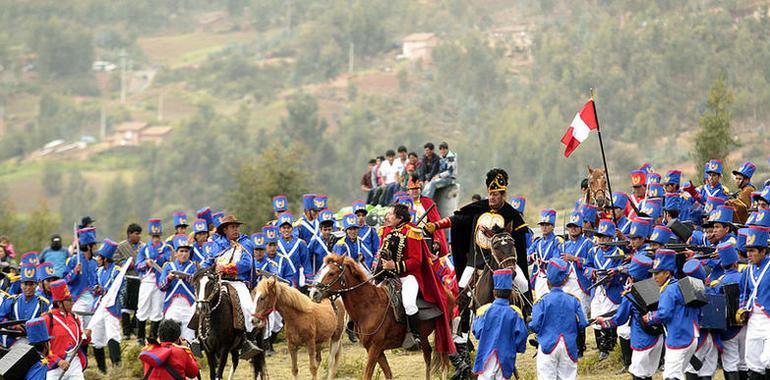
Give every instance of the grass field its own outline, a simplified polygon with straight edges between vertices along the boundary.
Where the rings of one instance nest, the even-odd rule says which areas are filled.
[[[151,62],[169,66],[173,68],[199,63],[206,60],[208,54],[217,52],[232,44],[246,42],[249,37],[253,37],[254,33],[246,32],[220,33],[195,32],[191,33],[162,36],[145,37],[137,39],[137,44],[147,55]]]

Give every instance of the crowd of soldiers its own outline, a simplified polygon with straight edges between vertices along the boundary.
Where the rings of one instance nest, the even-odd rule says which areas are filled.
[[[413,175],[392,195],[397,211],[408,210],[409,216],[398,218],[410,233],[421,230],[431,243],[430,266],[437,281],[457,294],[471,288],[470,276],[488,266],[493,231],[504,230],[512,234],[519,253],[516,266],[494,271],[495,300],[463,323],[455,324],[449,350],[458,379],[469,376],[468,335],[473,332],[480,343],[472,371],[482,378],[510,378],[516,370],[516,353],[525,352],[528,331],[537,334],[537,371],[540,378],[576,378],[578,360],[586,349],[586,327],[593,329],[600,359],[605,359],[619,340],[625,369],[636,379],[649,379],[662,366],[664,379],[711,378],[720,364],[727,379],[759,379],[770,375],[770,315],[764,311],[770,300],[765,277],[770,259],[766,257],[770,224],[770,183],[758,191],[751,182],[756,166],[749,161],[733,172],[738,190],[732,194],[722,182],[722,163],[714,159],[706,164],[702,186],[683,184],[681,171],[670,170],[662,177],[648,164],[631,173],[632,193],[614,192],[610,206],[601,209],[582,197],[568,217],[564,236],[555,235],[557,212],[549,208],[540,212],[538,235],[523,220],[525,197],[507,197],[508,173],[498,168],[486,173],[487,198],[475,201],[443,219],[423,194],[423,183]],[[185,366],[171,371],[191,373],[194,359],[188,346],[196,346],[196,332],[189,326],[195,312],[196,293],[191,278],[199,269],[214,267],[236,291],[244,321],[245,341],[240,355],[247,360],[263,350],[256,342],[264,339],[268,354],[282,326],[281,316],[271,312],[263,336],[258,336],[250,318],[255,308],[249,292],[265,275],[275,275],[306,293],[329,253],[352,257],[367,271],[376,271],[379,265],[400,275],[409,331],[420,342],[413,316],[417,313],[414,299],[424,283],[409,280],[405,262],[380,262],[382,231],[366,224],[366,216],[372,206],[363,201],[353,202],[351,212],[337,220],[324,195],[306,194],[302,200],[303,215],[296,218],[289,212],[289,198],[279,194],[271,200],[276,218],[251,235],[243,234],[237,217],[203,207],[190,224],[185,211],[172,214],[174,231],[166,237],[160,218],[146,221],[148,242],[142,242],[142,226],[130,224],[124,242],[103,239],[99,245],[93,219],[88,218],[77,228],[73,251],[60,271],[35,252],[25,253],[0,283],[0,342],[6,350],[18,342],[30,343],[44,359],[29,372],[37,377],[82,379],[89,344],[101,372],[107,372],[107,352],[113,365],[121,365],[120,342],[134,333],[147,354],[159,349],[174,353]],[[718,295],[735,309],[718,323],[707,313],[710,296]],[[511,309],[508,299],[511,292],[521,293],[531,304]],[[153,365],[155,356],[148,354],[140,357],[157,375],[169,367]],[[652,283],[657,297],[652,301],[642,285]],[[354,326],[348,326],[349,339],[355,342]]]

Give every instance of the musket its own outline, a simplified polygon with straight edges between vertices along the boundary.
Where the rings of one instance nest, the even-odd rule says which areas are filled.
[[[20,324],[23,324],[27,322],[26,318],[21,320],[14,320],[3,322],[0,323],[0,328],[4,328]]]
[[[77,258],[77,264],[81,264],[79,238],[77,230],[78,230],[77,226],[77,222],[73,222],[73,234],[75,242],[75,254]],[[81,270],[82,272],[82,268],[81,266]]]
[[[77,354],[82,344],[83,340],[84,339],[80,338],[77,344],[71,352],[66,355],[65,361],[69,364],[71,364],[72,360],[77,357]],[[59,376],[57,380],[61,380],[65,375],[67,371],[63,370]],[[69,366],[68,369],[69,371]]]
[[[617,241],[603,242],[599,242],[597,245],[601,247],[624,247],[629,246],[630,242],[626,240],[627,241]]]
[[[192,275],[188,273],[176,270],[173,270],[169,273],[180,279],[187,279],[191,277]]]
[[[434,202],[425,212],[414,224],[417,226],[421,225],[420,224],[432,209],[436,207],[436,205]]]

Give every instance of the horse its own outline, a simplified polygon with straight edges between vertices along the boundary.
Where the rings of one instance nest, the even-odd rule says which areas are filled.
[[[192,281],[195,286],[197,322],[197,334],[207,358],[209,367],[211,380],[221,380],[227,361],[228,352],[231,357],[232,365],[228,379],[232,379],[239,362],[239,349],[245,339],[244,332],[235,329],[233,319],[236,305],[232,304],[229,294],[233,290],[222,284],[220,276],[215,270],[215,266],[198,270],[192,277]],[[254,371],[254,379],[265,377],[263,356],[258,356],[251,360]]]
[[[585,204],[596,204],[600,209],[611,206],[612,202],[611,198],[608,194],[607,186],[608,184],[607,178],[604,169],[598,168],[593,168],[589,165],[587,166],[588,172],[588,189],[585,196]]]
[[[385,354],[385,350],[401,347],[407,330],[406,325],[398,322],[390,303],[388,292],[385,285],[375,285],[354,260],[349,257],[330,254],[324,260],[324,265],[318,274],[315,286],[311,291],[312,301],[319,302],[325,298],[341,297],[350,318],[358,327],[356,333],[367,352],[367,361],[363,378],[368,380],[372,378],[376,364],[380,366],[386,379],[392,379],[393,375]],[[441,371],[442,379],[446,379],[449,362],[447,353],[434,353],[428,338],[435,328],[435,320],[423,320],[418,328],[422,338],[420,347],[425,364],[425,379],[429,380],[432,372]],[[454,298],[447,289],[448,310],[454,310]]]
[[[317,379],[317,370],[321,360],[321,349],[317,346],[326,342],[330,342],[327,379],[334,379],[340,358],[342,347],[341,337],[344,329],[345,310],[342,301],[336,300],[334,305],[328,301],[321,304],[315,303],[296,289],[280,281],[274,276],[265,276],[252,292],[256,306],[254,315],[255,323],[264,322],[272,311],[278,311],[284,319],[285,333],[292,362],[292,374],[294,379],[298,379],[297,352],[301,346],[306,346],[308,351],[310,371],[313,379]]]
[[[517,255],[514,240],[511,234],[504,230],[495,234],[491,240],[491,251],[490,260],[485,263],[484,269],[480,275],[477,273],[471,278],[473,303],[469,305],[474,312],[480,307],[494,301],[493,289],[494,291],[493,273],[495,270],[509,268],[514,269],[517,264]],[[510,301],[515,305],[521,308],[526,301],[523,295],[514,287],[514,291],[511,292]]]

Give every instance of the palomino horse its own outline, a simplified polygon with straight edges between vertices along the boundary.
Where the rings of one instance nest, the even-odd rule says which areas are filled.
[[[232,305],[228,292],[227,287],[221,283],[219,274],[215,270],[215,266],[196,271],[191,281],[195,284],[197,321],[197,334],[207,358],[209,367],[211,380],[221,380],[227,361],[227,354],[231,356],[232,366],[228,378],[232,380],[239,361],[238,351],[244,339],[244,332],[235,329],[233,319],[235,308],[240,305]],[[260,377],[264,378],[264,356],[258,356],[251,361],[254,368],[254,380]]]
[[[296,289],[291,287],[271,276],[265,276],[252,292],[256,306],[254,316],[260,320],[255,322],[265,321],[272,311],[278,311],[284,320],[285,333],[292,362],[292,374],[294,379],[298,379],[297,352],[301,346],[306,346],[308,351],[310,371],[314,380],[317,378],[317,370],[321,360],[321,349],[317,346],[330,341],[330,350],[328,360],[328,371],[327,378],[331,380],[335,376],[341,353],[341,338],[344,328],[345,310],[342,301],[336,300],[334,308],[329,300],[319,304],[315,303]]]
[[[316,277],[316,283],[311,292],[312,299],[318,303],[324,298],[340,296],[350,317],[358,327],[356,333],[368,353],[367,363],[363,378],[368,380],[372,378],[376,364],[380,366],[386,379],[392,379],[393,375],[385,355],[385,350],[401,347],[407,330],[406,325],[398,323],[389,302],[388,291],[384,285],[375,285],[355,261],[349,257],[330,254],[324,260],[324,266]],[[442,379],[446,379],[449,361],[447,353],[437,353],[431,358],[433,350],[427,338],[435,329],[434,320],[421,321],[420,329],[423,358],[426,365],[425,378],[429,380],[432,372],[441,370]],[[454,298],[449,291],[446,291],[448,299],[448,310],[454,310]]]
[[[604,169],[597,168],[593,168],[589,165],[587,168],[589,173],[588,178],[588,190],[585,196],[585,204],[595,204],[601,209],[605,207],[611,206],[612,202],[611,197],[608,193],[607,186],[608,182]]]

